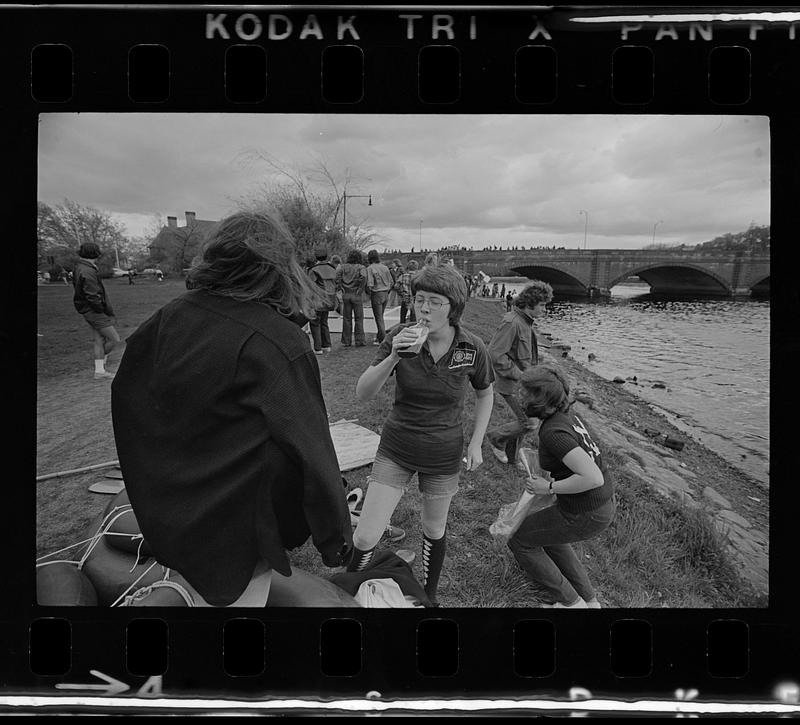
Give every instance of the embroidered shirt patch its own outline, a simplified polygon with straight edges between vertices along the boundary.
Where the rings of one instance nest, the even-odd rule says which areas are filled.
[[[457,348],[453,353],[449,364],[448,369],[454,369],[462,367],[475,365],[476,351],[474,348]]]

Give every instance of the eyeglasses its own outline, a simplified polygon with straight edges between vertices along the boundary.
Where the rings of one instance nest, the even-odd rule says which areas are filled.
[[[441,309],[445,305],[451,304],[448,302],[442,302],[438,300],[419,296],[414,296],[414,304],[421,307],[423,305],[427,302],[431,310],[437,310]]]

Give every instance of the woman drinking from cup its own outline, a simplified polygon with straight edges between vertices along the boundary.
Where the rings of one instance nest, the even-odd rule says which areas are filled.
[[[474,470],[483,463],[481,444],[490,418],[493,399],[492,384],[494,376],[483,341],[459,324],[467,299],[466,285],[461,274],[452,266],[426,266],[411,279],[411,289],[417,322],[427,328],[426,337],[414,355],[420,336],[415,325],[399,325],[388,332],[370,366],[361,376],[355,389],[359,400],[372,399],[394,373],[396,381],[394,404],[384,424],[359,522],[353,536],[354,548],[348,571],[360,571],[368,567],[376,546],[413,475],[417,473],[422,497],[423,585],[429,598],[434,602],[445,554],[445,530],[450,503],[458,488],[463,449],[463,406],[468,382],[476,393],[475,419],[465,458],[467,470]]]

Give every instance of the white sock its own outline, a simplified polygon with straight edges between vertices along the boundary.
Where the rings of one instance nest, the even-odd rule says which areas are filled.
[[[95,373],[100,373],[105,372],[105,359],[95,359]]]

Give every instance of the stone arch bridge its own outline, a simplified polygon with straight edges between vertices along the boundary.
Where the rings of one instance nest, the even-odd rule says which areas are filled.
[[[492,277],[517,276],[540,279],[549,283],[557,294],[581,296],[608,296],[613,286],[635,276],[649,284],[653,294],[673,295],[768,296],[770,281],[770,254],[738,251],[693,251],[688,249],[642,250],[601,249],[595,250],[468,250],[440,252],[442,258],[452,257],[457,268],[466,274],[474,275],[481,271]],[[382,255],[384,263],[397,256],[405,263],[412,258],[423,261],[425,253]]]

